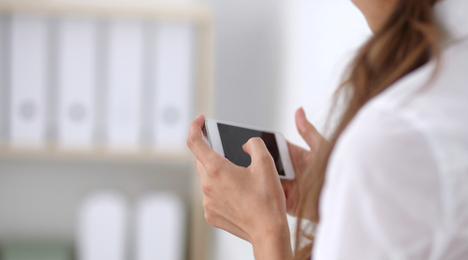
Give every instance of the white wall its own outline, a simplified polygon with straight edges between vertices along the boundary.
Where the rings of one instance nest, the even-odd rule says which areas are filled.
[[[294,113],[300,107],[304,107],[307,117],[317,128],[323,134],[331,103],[332,95],[342,80],[344,71],[355,54],[357,50],[371,34],[364,18],[357,8],[348,0],[312,1],[294,0],[285,2],[282,15],[283,23],[284,56],[282,71],[283,75],[279,97],[280,108],[278,113],[277,128],[281,130],[287,139],[306,148],[307,146],[298,133],[295,126]],[[296,219],[292,217],[288,219],[292,238]]]
[[[294,112],[300,105],[304,107],[310,120],[321,129],[327,113],[331,94],[339,84],[342,71],[358,47],[371,34],[361,13],[347,0],[336,0],[322,1],[318,0],[266,1],[248,1],[208,0],[213,4],[216,18],[216,52],[216,111],[216,117],[223,119],[282,130],[290,141],[304,145],[296,131],[294,121]],[[213,230],[214,241],[211,259],[231,260],[242,259],[253,259],[252,248],[250,244],[223,231]]]
[[[254,1],[248,0],[204,0],[212,5],[215,17],[215,85],[216,89],[215,108],[215,116],[219,119],[270,128],[275,124],[277,107],[275,102],[279,85],[280,67],[280,22],[278,18],[280,11],[280,0],[258,0]]]
[[[205,0],[213,6],[215,21],[215,85],[216,89],[215,102],[215,117],[219,119],[251,125],[270,128],[274,127],[278,108],[276,102],[279,88],[281,47],[280,34],[281,30],[279,17],[280,13],[280,0],[258,0],[254,1],[246,0]],[[220,230],[212,229],[212,245],[211,260],[243,260],[254,259],[251,244]]]
[[[357,8],[348,0],[332,0],[326,1],[314,0],[310,1],[294,0],[285,3],[284,24],[285,55],[283,71],[283,82],[280,93],[281,99],[281,108],[279,112],[278,128],[284,133],[287,138],[295,143],[305,145],[296,130],[294,120],[294,111],[303,105],[309,120],[322,132],[328,112],[332,94],[342,80],[342,73],[357,49],[370,35],[370,31],[364,18]]]

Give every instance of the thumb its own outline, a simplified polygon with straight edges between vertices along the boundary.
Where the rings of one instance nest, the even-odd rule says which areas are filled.
[[[265,144],[261,138],[257,137],[253,137],[248,140],[242,147],[245,152],[251,156],[252,161],[251,166],[260,165],[265,165],[269,164],[274,165],[274,162],[272,157]]]
[[[316,150],[318,148],[320,139],[320,134],[312,124],[307,120],[304,109],[302,107],[297,110],[295,115],[296,125],[297,129],[301,136],[312,150]]]

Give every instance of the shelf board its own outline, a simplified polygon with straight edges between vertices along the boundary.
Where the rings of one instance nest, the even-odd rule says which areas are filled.
[[[165,20],[191,20],[202,23],[210,23],[212,19],[212,11],[208,4],[198,2],[194,3],[172,3],[129,1],[130,2],[108,1],[37,1],[0,0],[0,13],[6,14],[19,13],[51,15],[56,15],[60,16],[65,15],[89,16],[93,17],[102,18],[116,17],[152,20],[164,19]]]
[[[0,146],[0,162],[5,161],[23,161],[27,160],[31,161],[52,162],[98,162],[117,163],[121,162],[128,163],[170,164],[183,164],[190,163],[194,161],[193,157],[187,149],[161,151],[152,146],[143,146],[137,149],[116,150],[104,145],[98,145],[85,149],[76,149],[62,148],[55,144],[47,144],[40,147],[33,147],[29,148],[25,147],[12,147],[8,145],[4,145]]]

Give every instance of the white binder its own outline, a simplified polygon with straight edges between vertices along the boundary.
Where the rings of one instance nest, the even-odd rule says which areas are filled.
[[[7,137],[6,135],[7,131],[6,126],[7,128],[7,117],[8,105],[9,97],[7,97],[7,90],[5,84],[5,47],[4,43],[5,37],[5,25],[4,18],[0,17],[0,146],[2,145],[1,143],[5,141]]]
[[[185,211],[182,203],[177,196],[169,193],[155,193],[142,198],[138,201],[136,213],[136,260],[152,260],[156,259],[173,260],[180,260],[184,259],[185,243]]]
[[[58,34],[59,42],[58,69],[59,109],[58,113],[59,117],[58,135],[61,145],[65,148],[81,148],[88,147],[92,144],[94,128],[94,97],[96,73],[96,23],[91,19],[69,18],[65,18],[60,21]]]
[[[118,193],[112,192],[99,192],[88,197],[84,200],[78,212],[77,251],[78,260],[122,260],[127,259],[126,236],[126,232],[128,216],[128,204],[125,198]]]
[[[143,27],[142,22],[126,20],[111,21],[109,32],[108,89],[108,102],[107,117],[108,139],[109,143],[112,148],[136,148],[139,143],[141,120],[141,103],[143,60]]]
[[[10,62],[11,66],[10,75],[11,84],[10,129],[10,135],[13,146],[40,146],[45,140],[46,127],[45,114],[47,80],[48,54],[47,48],[48,42],[48,28],[46,19],[42,17],[21,15],[14,15],[11,21],[11,58]]]
[[[160,149],[177,149],[184,148],[192,113],[193,73],[194,66],[193,61],[194,34],[192,25],[188,22],[172,23],[166,22],[161,24],[157,29],[156,37],[155,66],[154,80],[155,84],[155,119],[154,134],[156,146]]]

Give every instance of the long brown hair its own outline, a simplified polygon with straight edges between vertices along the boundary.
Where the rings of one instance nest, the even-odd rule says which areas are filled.
[[[327,145],[322,145],[314,161],[300,183],[304,185],[300,190],[304,192],[300,193],[299,206],[297,212],[298,220],[296,232],[295,259],[300,260],[308,259],[310,256],[313,239],[301,226],[303,217],[312,206],[317,215],[312,217],[319,219],[318,211],[319,205],[319,199],[327,168],[328,160],[337,140],[349,123],[364,104],[390,86],[396,81],[426,63],[433,58],[439,58],[439,31],[433,19],[433,6],[437,0],[399,0],[385,24],[362,46],[357,55],[349,67],[347,75],[335,94],[334,108],[341,98],[345,97],[346,107]],[[304,241],[309,241],[304,247]]]

